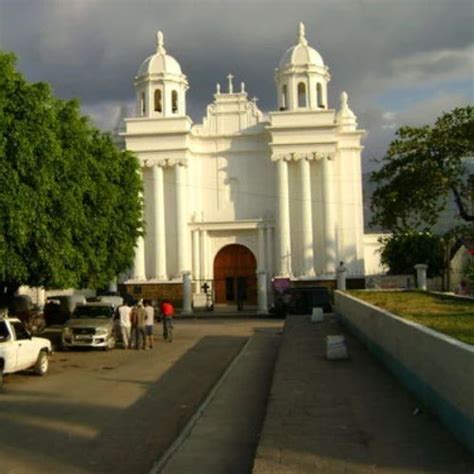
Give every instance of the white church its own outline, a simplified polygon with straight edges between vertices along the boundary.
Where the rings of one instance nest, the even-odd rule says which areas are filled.
[[[186,113],[186,99],[189,83],[177,60],[167,53],[162,32],[157,33],[156,52],[142,63],[134,80],[137,116],[125,120],[124,144],[139,158],[143,175],[145,212],[145,237],[137,242],[133,272],[127,284],[146,297],[162,297],[184,277],[193,281],[193,292],[196,299],[204,282],[212,288],[216,304],[233,304],[243,285],[247,303],[265,306],[273,283],[285,279],[288,285],[304,285],[327,284],[336,279],[336,270],[341,260],[347,269],[347,278],[361,281],[365,273],[365,253],[372,254],[371,241],[364,235],[361,169],[361,141],[365,132],[357,128],[356,117],[349,107],[347,93],[341,92],[338,110],[330,107],[327,90],[331,75],[320,54],[307,43],[304,25],[300,22],[295,45],[285,51],[275,71],[276,110],[264,114],[248,96],[243,82],[237,86],[229,73],[225,87],[218,85],[201,124],[195,124]]]

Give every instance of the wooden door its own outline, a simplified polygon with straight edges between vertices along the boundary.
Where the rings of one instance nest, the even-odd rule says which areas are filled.
[[[245,246],[237,244],[232,244],[222,248],[215,257],[214,264],[214,277],[215,299],[217,304],[236,304],[238,295],[245,294],[244,303],[253,305],[257,303],[256,259],[252,252]]]

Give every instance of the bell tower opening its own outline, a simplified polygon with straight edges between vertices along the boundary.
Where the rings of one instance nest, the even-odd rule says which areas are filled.
[[[172,112],[173,114],[177,114],[178,112],[178,92],[175,90],[173,90],[171,95],[172,103]]]
[[[287,110],[288,106],[288,97],[287,86],[285,83],[282,87],[281,98],[281,103],[280,110],[282,111]]]
[[[305,83],[301,82],[298,85],[297,93],[298,101],[298,106],[299,108],[303,108],[307,106],[306,90],[306,86]]]
[[[143,91],[140,96],[140,114],[141,116],[145,116],[146,112],[146,105],[145,94]]]
[[[319,108],[325,108],[324,101],[323,93],[323,89],[321,83],[318,83],[317,86],[317,103]]]
[[[154,108],[155,112],[157,112],[161,113],[162,111],[162,94],[161,89],[156,89],[154,95]]]

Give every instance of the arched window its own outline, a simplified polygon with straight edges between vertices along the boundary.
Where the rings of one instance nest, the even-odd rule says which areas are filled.
[[[145,94],[146,93],[142,92],[140,102],[140,108],[141,116],[145,116],[146,110]]]
[[[161,89],[156,89],[154,95],[154,108],[155,112],[162,112],[162,94]]]
[[[281,105],[280,110],[286,110],[288,107],[287,88],[287,86],[286,84],[282,86]]]
[[[177,114],[178,112],[178,92],[175,90],[173,90],[172,93],[172,113]]]
[[[298,85],[297,90],[298,94],[298,107],[306,107],[307,105],[306,92],[306,87],[305,83],[301,82]]]
[[[321,83],[317,83],[317,103],[319,108],[325,108],[323,95],[323,91]]]

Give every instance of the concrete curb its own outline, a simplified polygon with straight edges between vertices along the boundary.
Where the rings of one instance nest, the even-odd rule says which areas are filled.
[[[251,342],[253,336],[250,336],[239,352],[231,362],[225,371],[213,387],[203,402],[199,406],[194,414],[168,449],[157,459],[148,474],[159,474],[173,455],[185,441],[209,404],[214,398],[217,392],[227,377],[236,365]]]

